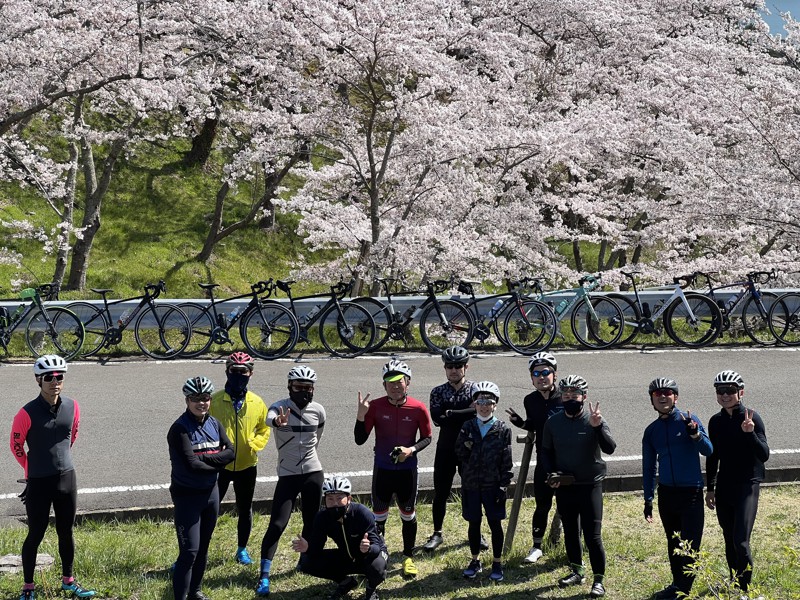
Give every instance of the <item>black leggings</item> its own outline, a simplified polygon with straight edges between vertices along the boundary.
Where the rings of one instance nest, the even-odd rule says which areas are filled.
[[[301,536],[308,540],[313,521],[321,506],[323,475],[322,470],[310,473],[297,475],[279,476],[275,490],[269,524],[263,539],[261,547],[261,559],[272,559],[275,555],[280,538],[287,526],[298,495],[301,497],[301,508],[303,523]]]
[[[576,568],[582,565],[582,553],[580,532],[582,528],[584,540],[588,549],[593,575],[605,575],[606,557],[601,535],[603,507],[602,496],[602,483],[597,483],[593,485],[571,485],[557,488],[555,493],[558,511],[561,516],[566,553],[569,561]]]
[[[444,521],[446,513],[447,503],[451,494],[453,481],[456,473],[459,466],[459,462],[452,447],[440,450],[440,446],[437,446],[434,462],[433,480],[434,490],[434,498],[432,502],[432,509],[433,527],[434,531],[442,531]]]
[[[221,470],[219,474],[218,483],[220,502],[224,499],[230,483],[232,482],[235,495],[235,502],[238,515],[237,531],[238,547],[245,547],[248,543],[252,528],[253,519],[252,506],[257,474],[257,469],[255,465],[249,468],[238,471]]]
[[[733,484],[721,490],[718,485],[715,495],[717,519],[722,529],[725,545],[726,560],[732,577],[736,578],[742,591],[747,591],[752,577],[752,570],[753,562],[750,545],[750,539],[756,516],[760,491],[760,483],[750,481],[739,484]]]
[[[219,493],[216,485],[208,490],[198,490],[193,493],[172,493],[174,508],[174,519],[179,549],[178,557],[173,575],[173,591],[175,600],[184,600],[189,595],[193,596],[201,590],[202,581],[206,567],[209,544],[216,525],[219,508]]]
[[[375,557],[371,559],[362,556],[353,561],[345,550],[337,549],[324,549],[321,554],[312,558],[305,554],[301,554],[300,564],[299,568],[302,572],[315,577],[341,582],[348,575],[361,574],[366,576],[369,587],[376,588],[384,581],[388,556],[386,552],[382,551]]]
[[[676,555],[675,551],[682,540],[688,541],[692,550],[698,551],[701,545],[704,523],[704,512],[705,508],[702,488],[677,487],[658,485],[658,507],[659,515],[667,537],[670,566],[674,585],[682,592],[688,595],[693,584],[694,576],[686,571],[687,567],[693,564],[694,560],[689,557]],[[680,535],[679,539],[674,536],[676,532]]]
[[[502,521],[498,519],[486,519],[491,532],[492,547],[493,557],[494,561],[499,561],[502,555],[504,540],[504,534],[502,526]],[[476,557],[480,553],[481,531],[481,520],[472,520],[468,522],[468,538],[471,554]]]
[[[535,507],[532,519],[532,536],[534,545],[538,547],[542,541],[546,530],[549,513],[552,507],[555,490],[546,484],[547,474],[538,459],[533,476],[533,487],[535,502]]]
[[[41,478],[29,478],[27,483],[26,510],[28,521],[28,533],[24,541],[21,552],[24,582],[30,584],[34,582],[34,573],[37,553],[49,523],[50,507],[54,510],[59,553],[62,564],[62,576],[72,577],[75,549],[73,531],[77,502],[77,484],[75,471],[71,470],[63,473]]]

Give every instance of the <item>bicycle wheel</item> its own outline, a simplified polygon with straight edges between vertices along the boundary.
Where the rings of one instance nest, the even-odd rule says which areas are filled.
[[[641,319],[641,312],[637,303],[631,300],[626,296],[622,294],[615,294],[611,293],[606,296],[614,301],[619,307],[622,312],[624,322],[622,335],[615,345],[618,347],[631,343],[636,337],[639,331],[638,325]]]
[[[243,343],[252,355],[267,360],[272,360],[283,357],[293,350],[299,338],[299,325],[295,316],[290,309],[277,302],[260,302],[257,306],[250,309],[242,317],[239,329]]]
[[[624,317],[620,308],[613,300],[603,296],[592,296],[584,298],[577,303],[571,315],[570,322],[573,334],[580,345],[592,349],[600,349],[607,348],[617,343],[621,337],[624,329]]]
[[[679,297],[667,309],[664,315],[664,324],[667,334],[677,343],[687,347],[696,348],[709,345],[715,341],[722,331],[722,315],[716,303],[708,297],[698,293],[689,292],[684,294],[686,300],[685,304]]]
[[[800,345],[800,294],[795,292],[791,292],[782,295],[777,298],[771,307],[768,314],[768,323],[770,330],[777,340],[782,343],[791,346],[795,346]]]
[[[474,333],[475,324],[473,315],[463,304],[450,300],[443,300],[438,302],[441,311],[441,315],[437,312],[435,304],[431,303],[421,312],[419,319],[419,329],[422,340],[432,352],[441,354],[445,349],[455,345],[467,347],[472,340]]]
[[[73,312],[61,307],[45,307],[43,312],[37,310],[27,323],[25,331],[25,341],[34,358],[47,354],[56,354],[67,360],[76,357],[80,352],[84,337],[84,328],[79,318]]]
[[[508,312],[503,322],[503,336],[509,347],[520,354],[529,355],[545,350],[552,344],[557,332],[557,323],[555,315],[550,307],[540,301],[528,299],[519,304],[514,305]]]
[[[104,310],[100,310],[97,306],[86,302],[78,302],[67,305],[65,308],[75,314],[83,325],[85,333],[80,355],[84,357],[92,356],[96,354],[103,348],[106,337],[106,332],[110,326],[108,318]]]
[[[376,334],[375,323],[369,312],[363,307],[348,301],[339,301],[338,306],[334,303],[324,311],[320,318],[319,333],[322,344],[333,355],[345,358],[352,358],[363,354],[374,346]]]
[[[179,354],[183,358],[194,358],[206,353],[212,345],[215,325],[212,314],[199,304],[191,303],[182,303],[176,306],[185,313],[189,321],[191,328],[191,337],[184,351]]]
[[[177,358],[186,349],[191,337],[191,326],[188,318],[184,312],[176,306],[161,304],[155,304],[144,309],[137,318],[134,329],[134,335],[137,344],[144,354],[150,357],[158,359],[170,359]]]
[[[742,319],[744,330],[753,341],[761,345],[775,345],[777,340],[770,330],[768,317],[769,311],[777,299],[777,295],[770,292],[760,292],[760,299],[750,296],[745,303],[742,310]]]
[[[365,309],[373,319],[375,328],[375,341],[369,351],[374,351],[379,349],[390,339],[390,325],[394,320],[387,306],[381,302],[371,297],[357,297],[350,301]]]

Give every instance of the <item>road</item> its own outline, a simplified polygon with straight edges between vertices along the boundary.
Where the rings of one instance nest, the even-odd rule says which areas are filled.
[[[113,360],[102,364],[94,361],[71,363],[63,393],[79,400],[82,413],[80,436],[74,450],[78,474],[80,511],[169,505],[169,464],[166,443],[167,429],[185,408],[181,388],[187,376],[206,375],[220,388],[224,382],[224,363],[217,361],[186,361],[172,362]],[[757,409],[765,421],[769,443],[774,452],[767,467],[800,465],[800,444],[797,433],[800,420],[795,390],[800,389],[799,351],[787,348],[718,348],[706,350],[621,351],[568,351],[557,353],[560,376],[576,372],[589,380],[589,400],[598,402],[618,444],[616,454],[609,458],[609,474],[636,474],[640,472],[641,435],[646,425],[656,417],[646,394],[648,382],[659,375],[675,378],[680,386],[679,406],[699,416],[704,424],[718,408],[712,386],[714,374],[729,367],[741,373],[747,383],[745,402]],[[349,474],[357,491],[369,491],[372,460],[372,445],[355,446],[352,431],[356,410],[356,392],[381,394],[381,368],[387,357],[373,356],[349,360],[313,357],[302,360],[319,374],[314,398],[325,406],[328,418],[321,446],[322,461],[327,471]],[[518,355],[487,354],[474,356],[467,376],[474,380],[492,379],[501,388],[500,413],[509,405],[522,413],[522,397],[531,390],[526,358]],[[1,364],[0,369],[0,421],[3,439],[8,441],[12,418],[22,405],[36,395],[37,389],[30,364]],[[286,396],[286,374],[296,361],[257,362],[251,388],[269,403]],[[445,380],[440,357],[413,354],[401,357],[413,368],[411,395],[427,403],[430,389]],[[15,481],[23,474],[9,449],[0,452],[0,516],[23,515],[23,507],[16,497],[23,487]],[[256,499],[270,498],[274,489],[276,450],[272,441],[261,455]],[[433,446],[420,454],[420,487],[431,487]],[[515,461],[521,458],[522,445],[514,445]]]

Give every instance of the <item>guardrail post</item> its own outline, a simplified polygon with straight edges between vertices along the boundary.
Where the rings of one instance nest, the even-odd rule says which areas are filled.
[[[532,432],[522,435],[518,435],[516,439],[517,443],[524,443],[523,454],[516,484],[514,496],[506,533],[504,540],[503,554],[506,555],[513,545],[516,527],[523,497],[528,473],[534,445]]]

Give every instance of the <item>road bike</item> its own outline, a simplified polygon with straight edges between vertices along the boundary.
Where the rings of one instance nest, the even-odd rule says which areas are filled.
[[[800,293],[796,292],[789,292],[780,296],[775,300],[768,313],[768,327],[779,343],[791,346],[796,346],[800,345]]]
[[[123,340],[123,334],[130,324],[135,321],[133,328],[135,342],[144,354],[152,358],[161,359],[175,359],[186,349],[191,337],[191,326],[187,317],[182,310],[173,305],[158,304],[154,301],[166,290],[165,282],[161,280],[156,284],[148,284],[144,286],[144,295],[109,301],[107,295],[113,289],[90,288],[92,292],[102,295],[103,308],[87,302],[77,302],[69,304],[67,308],[75,313],[83,324],[86,335],[81,355],[85,357],[93,356],[102,350],[119,345]],[[136,300],[140,301],[134,308],[125,310],[114,324],[109,306]]]
[[[507,280],[507,292],[489,295],[476,299],[474,289],[480,282],[460,279],[457,290],[471,298],[465,305],[475,320],[474,338],[483,346],[493,333],[500,343],[511,348],[520,341],[517,337],[512,343],[506,339],[502,325],[508,311],[514,306],[526,311],[528,322],[536,321],[538,325],[532,325],[530,332],[540,332],[540,337],[525,340],[525,351],[532,353],[545,350],[553,343],[557,331],[555,314],[548,304],[527,297],[535,280],[526,277],[516,281]],[[486,314],[480,314],[479,304],[493,301],[492,306]],[[539,305],[537,313],[536,306],[537,301]]]
[[[190,302],[177,305],[188,317],[191,325],[192,335],[189,345],[181,354],[182,357],[193,358],[206,353],[212,345],[234,345],[229,333],[238,323],[240,339],[252,355],[267,360],[273,360],[284,356],[292,351],[298,341],[300,328],[296,318],[290,310],[281,304],[273,302],[267,303],[261,301],[270,297],[274,289],[274,283],[272,279],[251,284],[249,293],[234,296],[219,300],[214,298],[214,289],[220,284],[208,283],[197,283],[208,295],[210,303],[206,306]],[[250,297],[250,303],[242,309],[239,305],[228,313],[219,307],[225,303]]]
[[[44,306],[42,298],[53,299],[57,297],[58,287],[54,284],[45,284],[35,288],[26,288],[21,291],[19,298],[23,301],[12,314],[6,307],[0,307],[0,346],[5,354],[9,355],[9,346],[16,347],[14,340],[14,332],[24,324],[24,340],[28,349],[34,357],[49,354],[56,354],[68,361],[78,355],[84,340],[85,332],[80,320],[74,313],[64,307]]]
[[[299,326],[299,341],[309,344],[315,341],[312,334],[314,324],[319,322],[318,337],[322,345],[333,355],[346,358],[360,356],[371,348],[374,343],[376,332],[375,323],[367,310],[353,302],[343,300],[351,291],[355,283],[352,279],[347,283],[343,282],[330,286],[330,292],[293,298],[291,288],[295,281],[276,280],[275,287],[285,293],[289,300],[289,309],[296,319]],[[299,315],[295,303],[300,300],[319,299],[327,298],[326,302],[317,304],[307,313]],[[279,304],[273,300],[268,300],[265,305]]]
[[[561,330],[561,322],[569,318],[571,332],[578,344],[589,349],[600,349],[610,347],[617,343],[622,333],[623,314],[619,306],[610,297],[590,293],[600,285],[601,274],[587,274],[578,279],[578,286],[572,289],[547,292],[543,290],[540,277],[533,280],[534,297],[523,302],[521,306],[511,308],[506,315],[503,327],[503,334],[511,348],[523,354],[532,354],[537,351],[536,346],[539,340],[542,314],[540,304],[550,297],[556,295],[572,294],[572,297],[562,299],[558,305],[550,307],[555,318],[554,334],[566,341],[566,337]]]
[[[624,319],[621,336],[617,342],[618,346],[630,343],[639,335],[662,335],[662,330],[658,325],[660,321],[666,334],[677,344],[692,348],[697,348],[709,345],[715,341],[722,331],[723,321],[721,312],[716,302],[707,296],[696,292],[684,292],[684,287],[690,287],[695,281],[695,275],[675,277],[672,285],[666,285],[650,287],[643,289],[670,293],[669,297],[651,308],[648,302],[642,302],[636,283],[635,277],[639,272],[620,272],[631,281],[634,293],[634,301],[622,294],[607,294],[622,308]]]
[[[702,292],[713,300],[719,307],[722,317],[722,330],[720,337],[727,333],[734,337],[740,335],[742,330],[755,342],[762,345],[774,345],[777,340],[770,330],[768,317],[769,311],[777,298],[776,294],[759,290],[758,285],[764,285],[777,277],[775,270],[767,271],[754,271],[747,274],[746,279],[732,283],[714,286],[715,281],[709,273],[698,271],[692,275],[697,278],[704,278],[708,287],[708,292]],[[726,301],[717,298],[715,292],[725,289],[738,287],[742,288]]]
[[[468,309],[460,302],[444,299],[440,300],[438,296],[452,289],[453,280],[439,280],[429,281],[425,284],[426,296],[419,307],[413,305],[402,313],[397,312],[392,301],[393,296],[420,295],[420,290],[410,290],[392,293],[392,287],[396,280],[389,278],[376,279],[383,288],[387,299],[385,303],[371,297],[356,297],[352,301],[367,310],[377,327],[376,341],[370,350],[377,350],[390,340],[403,341],[406,347],[415,340],[412,329],[414,321],[418,319],[420,337],[427,348],[435,353],[441,353],[447,348],[454,345],[468,346],[472,339],[475,327],[474,320]]]

